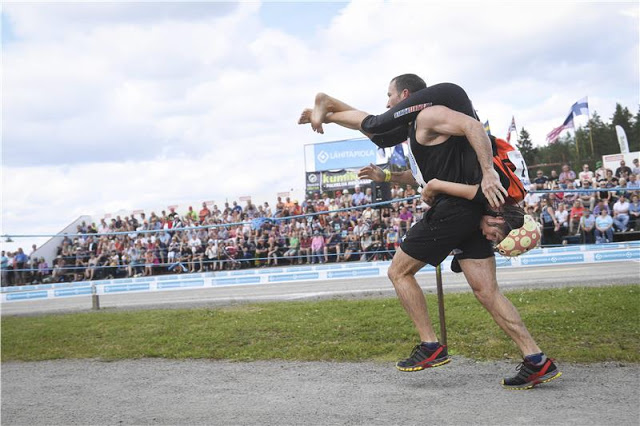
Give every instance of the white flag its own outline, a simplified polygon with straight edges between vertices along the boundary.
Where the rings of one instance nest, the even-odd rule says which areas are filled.
[[[621,153],[629,153],[629,149],[628,142],[626,134],[624,130],[621,126],[617,125],[615,127],[619,144]]]

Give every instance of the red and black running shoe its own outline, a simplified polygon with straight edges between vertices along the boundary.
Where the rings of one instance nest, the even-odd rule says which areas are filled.
[[[451,360],[448,354],[446,346],[440,345],[434,350],[429,350],[424,344],[419,344],[414,347],[410,357],[404,360],[397,362],[396,367],[399,371],[408,372],[419,371],[428,368],[436,367],[444,365],[450,362]]]
[[[502,380],[502,386],[507,389],[516,390],[523,390],[530,389],[539,384],[549,382],[560,377],[562,374],[552,360],[548,358],[542,365],[537,366],[525,360],[515,368],[518,372],[518,374],[511,378],[506,378]]]

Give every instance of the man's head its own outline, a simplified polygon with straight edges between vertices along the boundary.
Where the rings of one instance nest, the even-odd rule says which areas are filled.
[[[387,108],[391,108],[401,101],[407,98],[410,94],[427,87],[423,79],[414,74],[403,74],[392,79],[389,85],[388,92],[388,99]]]
[[[621,160],[620,163],[620,167],[625,167],[626,165],[625,161],[623,160]]]

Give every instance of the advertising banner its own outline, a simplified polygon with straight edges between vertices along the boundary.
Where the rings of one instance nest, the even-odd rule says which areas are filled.
[[[344,170],[332,171],[316,172],[306,173],[306,191],[311,192],[334,191],[338,190],[351,189],[358,185],[364,186],[369,184],[372,182],[367,179],[358,179],[358,173],[359,169],[342,169]]]
[[[322,192],[321,183],[321,172],[306,172],[306,192]]]
[[[387,162],[387,154],[384,150],[380,149],[367,138],[339,141],[305,145],[305,166],[307,172],[311,172],[331,170],[339,170],[349,168],[361,168],[371,163],[378,164],[382,164]]]

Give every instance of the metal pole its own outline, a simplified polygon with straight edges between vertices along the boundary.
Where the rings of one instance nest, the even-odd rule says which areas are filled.
[[[100,309],[99,296],[97,293],[97,289],[95,283],[92,283],[91,290],[92,288],[92,309],[94,310],[98,310]]]
[[[439,314],[440,330],[440,344],[447,346],[447,339],[445,318],[444,299],[442,281],[441,264],[436,267],[436,275],[437,293]]]

